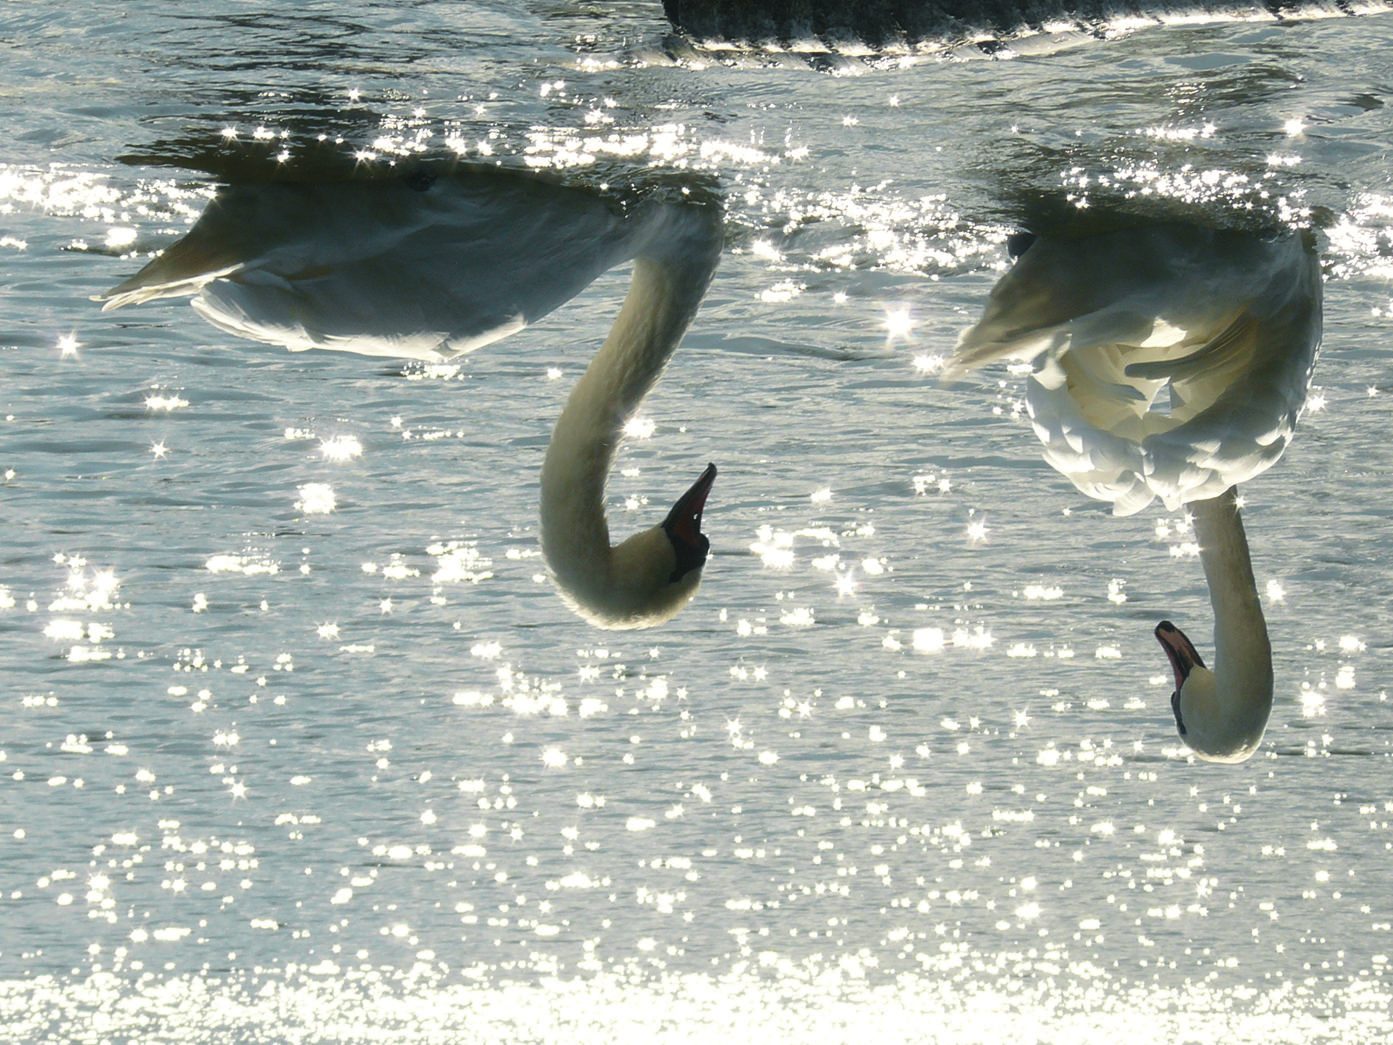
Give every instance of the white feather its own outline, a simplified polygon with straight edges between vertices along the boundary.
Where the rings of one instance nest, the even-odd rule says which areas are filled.
[[[1003,357],[1034,363],[1025,398],[1047,461],[1088,496],[1111,502],[1117,515],[1132,515],[1158,497],[1172,510],[1189,501],[1210,498],[1267,470],[1283,453],[1306,398],[1320,340],[1321,292],[1318,260],[1299,234],[1268,237],[1179,225],[1157,225],[1087,237],[1037,239],[996,286],[981,320],[961,336],[946,377]]]

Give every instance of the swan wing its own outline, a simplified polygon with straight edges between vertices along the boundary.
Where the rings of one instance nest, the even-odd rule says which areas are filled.
[[[630,257],[635,233],[626,214],[611,202],[583,190],[505,175],[474,171],[435,178],[232,186],[221,190],[188,234],[143,269],[102,296],[107,309],[169,296],[194,296],[195,309],[218,327],[238,335],[295,349],[328,348],[365,354],[437,359],[458,355],[504,337],[565,303],[604,271]]]
[[[1123,373],[1126,378],[1170,383],[1172,387],[1172,411],[1182,405],[1196,389],[1203,396],[1205,389],[1227,389],[1244,373],[1260,363],[1258,356],[1265,348],[1272,347],[1262,321],[1245,307],[1233,320],[1211,339],[1192,350],[1189,342],[1182,342],[1156,358],[1124,364]]]
[[[1047,461],[1089,496],[1112,502],[1116,514],[1133,514],[1159,496],[1172,510],[1189,501],[1213,497],[1269,468],[1284,452],[1307,394],[1320,339],[1321,293],[1318,260],[1300,236],[1269,237],[1172,226],[1161,226],[1076,240],[1035,240],[996,287],[980,322],[961,337],[955,365],[959,371],[1003,356],[1031,360],[1036,368],[1027,385],[1027,405]]]
[[[1099,344],[1137,344],[1149,337],[1160,302],[1170,283],[1167,272],[1174,249],[1166,250],[1164,226],[1130,233],[1074,238],[1034,238],[993,288],[981,319],[961,335],[947,371],[950,377],[1000,359],[1032,360],[1044,352],[1061,352],[1072,346]]]

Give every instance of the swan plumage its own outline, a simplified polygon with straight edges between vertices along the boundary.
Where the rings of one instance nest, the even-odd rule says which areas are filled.
[[[566,602],[594,625],[609,628],[647,627],[668,620],[695,595],[710,546],[699,525],[716,468],[711,464],[661,524],[611,547],[604,507],[604,485],[626,423],[654,385],[697,311],[719,259],[723,235],[719,204],[704,195],[672,192],[626,202],[525,174],[469,169],[438,176],[421,171],[386,179],[231,185],[220,189],[191,230],[137,273],[99,297],[107,309],[168,297],[190,297],[199,314],[225,332],[297,350],[314,348],[433,361],[447,359],[504,337],[560,306],[608,270],[632,260],[631,286],[609,336],[572,392],[553,432],[541,476],[541,540],[555,582]]]
[[[946,372],[949,377],[1000,358],[1018,359],[1035,365],[1026,390],[1027,407],[1047,461],[1086,495],[1109,502],[1118,516],[1134,514],[1159,497],[1171,511],[1190,501],[1212,498],[1268,469],[1284,452],[1308,393],[1321,335],[1320,265],[1308,240],[1300,234],[1265,235],[1179,224],[1154,224],[1083,237],[1034,237],[992,291],[982,319],[962,335]]]
[[[226,333],[298,351],[316,348],[433,362],[455,357],[508,336],[567,302],[607,270],[630,259],[643,224],[613,200],[515,172],[470,170],[437,175],[420,170],[403,176],[344,180],[234,183],[220,187],[190,231],[128,279],[99,296],[105,310],[167,297],[187,297],[202,317]]]
[[[1185,506],[1192,515],[1215,616],[1215,663],[1210,669],[1181,630],[1164,620],[1155,631],[1177,677],[1172,704],[1178,731],[1195,755],[1211,761],[1243,761],[1258,748],[1270,713],[1273,689],[1271,650],[1239,511],[1236,486],[1264,472],[1283,454],[1306,399],[1321,337],[1320,266],[1309,237],[1293,233],[1264,235],[1178,224],[1154,224],[1078,237],[1019,237],[1015,264],[993,289],[981,320],[963,334],[946,372],[949,377],[1001,358],[1029,361],[1026,403],[1046,460],[1086,495],[1111,503],[1117,515],[1133,515],[1158,498],[1172,511]]]

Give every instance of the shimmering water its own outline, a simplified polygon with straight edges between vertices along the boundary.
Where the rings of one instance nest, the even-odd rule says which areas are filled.
[[[691,49],[648,3],[10,4],[0,15],[0,519],[0,1019],[14,1042],[768,1040],[1386,1040],[1393,950],[1390,466],[1393,198],[1389,172],[1392,16],[1141,26],[995,61],[930,50],[892,55]],[[727,253],[698,318],[610,480],[615,530],[650,525],[709,459],[722,469],[706,515],[715,550],[698,600],[661,630],[616,635],[591,630],[556,599],[536,547],[536,479],[554,416],[615,314],[628,274],[617,271],[529,330],[445,367],[412,366],[234,342],[175,301],[103,314],[91,300],[189,227],[222,174],[302,169],[326,149],[378,166],[412,150],[537,167],[588,186],[678,167],[715,175],[728,201]],[[1308,410],[1283,461],[1245,490],[1248,533],[1273,640],[1278,697],[1263,750],[1236,768],[1191,762],[1173,732],[1169,671],[1150,628],[1169,616],[1209,649],[1209,601],[1186,520],[1157,510],[1117,520],[1042,463],[1021,404],[1023,376],[1001,367],[947,386],[935,372],[1007,263],[1005,237],[1029,211],[1071,201],[1227,223],[1314,225],[1326,271],[1324,345]]]

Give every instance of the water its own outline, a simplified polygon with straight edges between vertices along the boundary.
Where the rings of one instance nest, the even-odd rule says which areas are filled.
[[[1384,1041],[1390,1029],[1391,663],[1388,340],[1393,203],[1388,171],[1391,16],[1147,26],[997,61],[944,56],[694,50],[666,37],[656,4],[243,4],[11,5],[0,20],[4,152],[0,154],[1,561],[0,1010],[9,1040],[119,1042],[735,1039],[1095,1040]],[[103,314],[92,301],[191,225],[222,173],[305,169],[327,150],[378,166],[412,150],[534,166],[588,186],[678,167],[717,178],[727,198],[727,252],[697,322],[643,411],[653,431],[627,443],[609,487],[615,531],[650,525],[709,459],[721,467],[705,520],[715,548],[699,598],[663,629],[614,635],[588,628],[554,596],[536,547],[536,481],[552,420],[616,312],[628,273],[616,271],[531,329],[443,368],[283,350],[227,338],[176,301]],[[1273,641],[1277,700],[1263,749],[1236,768],[1192,762],[1173,733],[1169,671],[1150,628],[1169,616],[1210,650],[1208,596],[1184,518],[1159,510],[1117,520],[1042,463],[1022,405],[1024,377],[1001,366],[945,386],[935,372],[1007,263],[1005,239],[1024,217],[1086,196],[1095,214],[1127,210],[1239,224],[1314,224],[1325,270],[1325,339],[1312,397],[1286,457],[1244,491],[1246,524]]]

